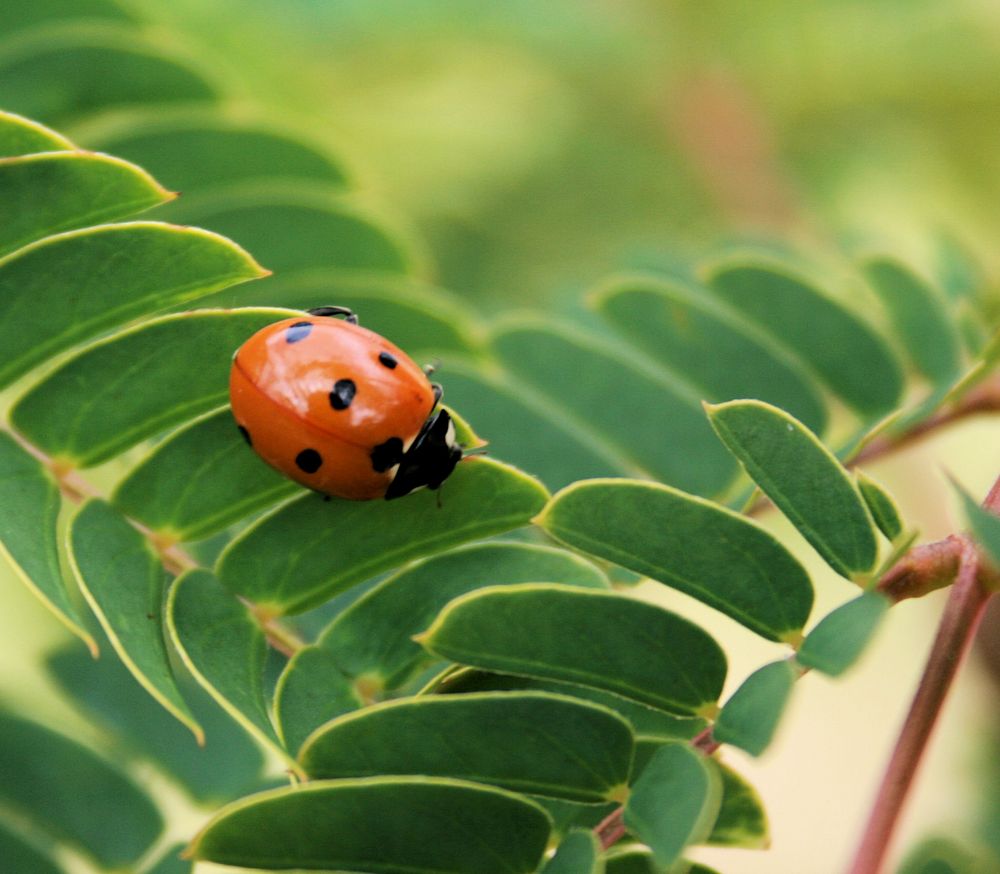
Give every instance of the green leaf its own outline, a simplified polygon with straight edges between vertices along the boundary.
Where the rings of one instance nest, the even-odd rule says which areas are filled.
[[[152,699],[116,657],[107,654],[98,660],[88,657],[81,647],[74,645],[48,653],[45,666],[63,693],[88,719],[106,731],[117,754],[125,758],[137,757],[155,763],[161,770],[181,784],[190,796],[200,802],[217,806],[260,785],[263,756],[244,731],[192,681],[179,681],[183,695],[205,732],[205,745],[200,747],[189,731]]]
[[[974,852],[948,838],[930,837],[919,842],[907,855],[896,874],[989,874],[997,870],[998,859],[991,854],[987,857],[988,851],[978,846]]]
[[[878,591],[871,591],[840,606],[824,617],[806,637],[796,656],[797,661],[802,665],[836,678],[856,662],[873,636],[890,605],[890,601]]]
[[[89,228],[49,238],[23,249],[0,262],[0,344],[6,351],[0,367],[0,385],[6,385],[65,349],[140,315],[189,302],[224,287],[267,274],[248,254],[224,238],[203,230],[149,222],[138,222]]]
[[[96,153],[73,151],[61,151],[0,159],[0,257],[42,237],[130,215],[171,199],[174,195],[164,189],[144,170],[117,158]]]
[[[85,114],[132,105],[156,106],[173,102],[208,101],[216,96],[215,89],[198,73],[152,46],[144,44],[134,31],[80,30],[58,33],[39,33],[33,38],[19,40],[0,54],[0,81],[4,81],[4,106],[28,117],[64,125]]]
[[[592,831],[578,829],[570,832],[562,841],[555,854],[542,869],[542,874],[605,874],[605,866],[602,858],[600,845]]]
[[[267,644],[264,634],[243,605],[223,589],[212,574],[201,568],[184,573],[174,581],[168,596],[166,621],[171,639],[187,667],[202,686],[230,715],[255,737],[284,758],[289,758],[281,746],[270,720],[263,682],[264,669],[267,656]]]
[[[613,452],[627,458],[630,464],[654,477],[699,494],[719,493],[733,478],[736,467],[712,438],[695,393],[663,372],[639,365],[607,345],[563,329],[527,323],[509,325],[493,334],[494,347],[502,362],[520,382],[535,387],[549,397],[553,408],[565,414],[571,429],[593,433],[600,443],[606,443]]]
[[[605,708],[573,698],[537,692],[508,692],[424,697],[386,702],[334,720],[311,735],[298,756],[309,778],[373,777],[381,774],[450,777],[495,785],[513,791],[594,804],[621,797],[632,761],[633,734],[626,721]]]
[[[5,3],[0,6],[0,34],[6,37],[18,31],[32,28],[45,24],[63,23],[73,19],[85,20],[104,19],[126,23],[132,23],[136,21],[135,15],[113,0],[36,0],[31,3]]]
[[[21,835],[11,827],[0,821],[0,857],[8,871],[26,874],[64,874],[63,869],[41,849]]]
[[[156,445],[151,454],[144,458],[115,489],[111,502],[122,511],[141,522],[167,541],[199,540],[218,532],[255,511],[265,508],[300,490],[299,486],[264,463],[246,444],[237,429],[230,409],[226,407],[201,417]]]
[[[336,659],[333,654],[318,646],[308,646],[299,650],[287,664],[278,681],[275,693],[274,713],[279,735],[285,747],[295,755],[306,739],[313,731],[330,720],[360,708],[365,704],[351,680],[340,672]]]
[[[69,593],[60,563],[57,526],[61,503],[58,485],[50,472],[6,431],[0,432],[0,549],[18,576],[35,596],[71,631],[86,643],[93,655],[97,656],[97,644],[87,629],[74,601]]]
[[[995,568],[1000,568],[1000,517],[979,505],[957,482],[953,481],[953,485],[959,495],[963,511],[973,536]]]
[[[962,366],[959,335],[943,300],[928,283],[893,258],[883,256],[866,259],[861,266],[864,274],[884,305],[906,353],[914,367],[935,385],[947,385],[957,377]]]
[[[725,678],[727,660],[716,642],[697,626],[666,610],[625,596],[558,585],[524,584],[481,589],[453,600],[419,641],[430,651],[457,662],[489,670],[588,685],[680,715],[692,715],[713,710]]]
[[[82,591],[119,657],[143,687],[164,707],[193,732],[199,743],[204,741],[203,731],[190,712],[176,685],[161,624],[166,573],[158,557],[145,537],[112,507],[102,500],[91,500],[82,506],[71,521],[69,535],[69,561]]]
[[[233,352],[256,330],[295,313],[261,308],[230,311],[206,310],[157,318],[92,344],[60,366],[20,398],[10,413],[14,427],[48,454],[71,466],[91,466],[111,458],[142,440],[224,403],[228,395],[228,377]]]
[[[790,411],[815,431],[823,431],[827,418],[825,406],[818,387],[800,364],[760,331],[704,293],[700,294],[677,283],[669,283],[650,277],[632,277],[615,280],[601,291],[594,302],[598,311],[642,350],[697,387],[703,398],[713,401],[723,401],[735,398],[758,398]]]
[[[662,874],[664,869],[656,864],[651,850],[643,845],[635,844],[630,845],[616,844],[607,853],[605,857],[605,874]]]
[[[569,552],[545,546],[509,542],[475,544],[431,557],[402,570],[370,590],[337,616],[320,637],[319,644],[330,652],[340,671],[350,677],[361,677],[381,688],[392,689],[401,684],[429,660],[426,652],[412,640],[412,636],[427,628],[441,609],[453,598],[483,586],[543,581],[596,588],[609,588],[607,578],[593,565]]]
[[[61,135],[32,120],[0,110],[0,157],[5,158],[35,153],[77,149],[72,143]],[[7,32],[1,24],[0,32]]]
[[[721,440],[740,460],[751,477],[833,569],[850,580],[874,569],[878,550],[874,526],[866,505],[848,472],[811,432],[785,412],[757,401],[735,401],[708,408],[709,417]]]
[[[137,861],[157,838],[164,826],[161,816],[146,794],[118,770],[87,748],[38,724],[0,710],[0,800],[87,853],[106,868],[120,868]]]
[[[218,565],[219,580],[229,589],[273,614],[302,612],[321,603],[334,594],[410,560],[465,542],[523,526],[543,505],[547,495],[536,481],[505,465],[485,458],[469,458],[460,464],[438,494],[425,490],[398,501],[324,501],[321,496],[309,493],[286,504],[247,529],[223,552]]]
[[[760,797],[756,790],[738,774],[726,765],[716,762],[716,766],[721,776],[723,796],[718,816],[706,842],[711,845],[755,849],[767,849],[770,845],[769,823]]]
[[[725,703],[713,729],[713,736],[717,741],[738,747],[753,756],[760,756],[771,743],[781,717],[786,707],[798,674],[794,661],[786,659],[766,665],[752,673]]]
[[[174,844],[166,849],[155,864],[144,873],[147,874],[192,874],[195,863],[180,856],[184,849],[184,844]]]
[[[254,179],[271,178],[295,178],[339,188],[346,187],[348,181],[344,167],[324,150],[276,129],[227,121],[213,116],[193,116],[145,124],[136,129],[133,125],[118,134],[98,140],[101,150],[121,156],[145,168],[176,190],[186,193],[202,191]]]
[[[855,476],[859,490],[875,522],[887,539],[894,541],[904,530],[898,508],[894,500],[879,483],[862,471],[856,471]]]
[[[883,338],[857,316],[804,278],[781,266],[748,256],[712,265],[706,269],[708,283],[716,294],[763,330],[769,333],[808,363],[820,378],[851,407],[866,417],[876,416],[894,408],[903,390],[903,377],[900,365]]]
[[[689,844],[702,842],[709,834],[719,812],[722,796],[722,781],[712,762],[686,744],[674,742],[665,744],[655,755],[634,786],[625,808],[625,824],[639,839],[650,847],[657,862],[662,865],[671,866]]]
[[[723,612],[770,640],[792,640],[797,636],[812,609],[813,593],[808,575],[794,557],[763,527],[709,501],[661,485],[623,480],[591,480],[573,485],[556,494],[535,522],[558,540],[585,552],[616,563],[669,585]]]
[[[322,781],[256,795],[223,809],[196,838],[191,848],[196,859],[244,867],[366,871],[386,874],[530,874],[537,869],[549,835],[550,822],[543,810],[523,797],[485,786],[440,778],[373,778],[365,780]]]

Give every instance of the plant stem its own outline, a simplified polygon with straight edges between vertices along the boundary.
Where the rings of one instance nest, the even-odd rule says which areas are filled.
[[[979,559],[975,546],[967,540],[963,545],[957,577],[952,587],[924,672],[899,736],[877,795],[867,826],[849,874],[878,874],[886,855],[893,832],[955,674],[971,643],[989,596],[978,579]]]

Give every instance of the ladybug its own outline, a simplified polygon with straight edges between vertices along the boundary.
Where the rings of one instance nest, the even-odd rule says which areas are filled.
[[[255,333],[234,353],[230,375],[231,408],[241,434],[262,459],[288,477],[320,493],[355,500],[399,498],[421,488],[438,489],[464,455],[456,442],[454,425],[447,411],[437,406],[443,392],[413,360],[385,338],[358,325],[357,317],[347,307],[329,306],[306,310],[305,317],[281,320]]]

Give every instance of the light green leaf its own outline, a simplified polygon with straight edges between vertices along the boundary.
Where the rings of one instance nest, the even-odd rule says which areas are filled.
[[[102,500],[90,500],[72,518],[68,539],[70,564],[82,591],[121,660],[144,688],[165,708],[192,731],[200,744],[204,742],[203,730],[190,712],[176,685],[161,624],[166,573],[158,557],[145,537],[112,507]]]
[[[39,847],[17,832],[14,828],[0,821],[0,858],[9,871],[27,874],[64,874],[63,869]]]
[[[309,778],[373,777],[382,774],[449,777],[490,784],[513,791],[594,804],[621,797],[632,761],[633,736],[628,723],[608,709],[573,698],[532,691],[420,697],[377,704],[341,717],[318,729],[304,745],[298,757]]]
[[[533,386],[549,397],[554,410],[566,412],[570,430],[590,431],[615,453],[627,458],[632,465],[654,477],[701,495],[720,492],[735,476],[735,466],[714,440],[700,408],[698,396],[688,387],[671,378],[668,373],[639,365],[604,343],[569,331],[535,323],[512,323],[494,333],[493,343],[500,360],[521,383]]]
[[[857,316],[804,278],[782,266],[752,256],[744,258],[733,258],[706,268],[708,284],[717,295],[808,363],[820,378],[850,406],[866,417],[873,417],[894,408],[903,388],[903,377],[900,365],[883,338]]]
[[[605,857],[605,874],[662,874],[664,869],[656,864],[651,850],[643,845],[637,844],[616,844],[607,853]]]
[[[898,508],[894,500],[879,483],[862,471],[856,471],[855,476],[859,490],[874,520],[887,539],[894,541],[904,530]]]
[[[840,606],[824,617],[808,635],[795,657],[801,665],[818,670],[830,676],[839,676],[856,662],[873,636],[890,605],[890,601],[878,591],[871,591]]]
[[[155,446],[151,454],[141,461],[116,488],[111,500],[121,511],[140,521],[166,540],[199,540],[218,532],[255,511],[265,508],[302,489],[270,467],[249,449],[238,431],[229,407],[202,416]]]
[[[0,110],[0,157],[4,158],[35,153],[77,149],[72,143],[61,135],[32,120]],[[6,32],[1,23],[0,32]]]
[[[568,545],[646,575],[715,607],[770,640],[793,640],[808,618],[814,596],[808,575],[794,557],[763,527],[709,501],[661,485],[623,480],[594,480],[578,483],[556,494],[535,522],[550,534]]]
[[[427,628],[441,609],[453,598],[484,586],[542,581],[605,589],[609,587],[607,578],[593,565],[569,552],[545,546],[517,543],[486,543],[471,545],[431,557],[404,569],[373,588],[337,616],[320,637],[319,644],[328,650],[341,671],[351,677],[364,677],[366,682],[388,690],[400,685],[429,660],[426,651],[412,640],[412,636]]]
[[[790,411],[815,431],[823,431],[827,418],[825,406],[818,387],[801,365],[764,334],[733,312],[718,304],[709,294],[650,277],[632,277],[615,280],[601,291],[594,302],[598,311],[642,350],[697,387],[705,400],[723,401],[735,398],[758,398]]]
[[[196,859],[253,868],[295,867],[300,869],[371,871],[389,874],[530,874],[536,870],[548,839],[551,823],[542,809],[522,796],[476,784],[438,778],[402,778],[384,777],[361,780],[322,781],[256,795],[223,809],[196,838],[191,848]],[[303,828],[308,823],[319,824],[319,828]]]
[[[219,580],[229,589],[273,614],[301,612],[322,603],[335,593],[409,561],[464,542],[504,532],[524,525],[542,506],[548,495],[536,481],[505,465],[485,458],[469,458],[460,464],[438,494],[425,490],[396,501],[324,501],[321,496],[309,493],[284,505],[246,530],[225,550],[218,563]]]
[[[0,346],[6,350],[0,366],[0,385],[7,385],[39,363],[68,348],[135,317],[195,300],[223,287],[267,274],[248,254],[224,238],[203,230],[149,222],[138,222],[95,227],[50,237],[0,260]]]
[[[767,849],[770,845],[769,823],[760,797],[756,790],[738,774],[726,765],[715,762],[722,780],[723,796],[718,816],[706,842],[711,845],[755,849]]]
[[[557,585],[524,584],[481,589],[453,600],[419,641],[430,651],[457,662],[489,670],[557,680],[591,686],[680,715],[698,715],[700,711],[712,711],[726,676],[726,659],[718,644],[697,626],[657,606],[616,594]]]
[[[964,514],[969,525],[970,530],[974,538],[995,568],[1000,569],[1000,517],[979,505],[957,482],[953,481],[953,485],[959,496]]]
[[[127,216],[168,200],[175,196],[164,189],[144,170],[120,159],[96,153],[76,151],[59,151],[0,159],[0,256],[49,235]]]
[[[171,639],[187,667],[202,686],[230,715],[255,737],[284,758],[289,759],[278,740],[270,720],[263,683],[263,676],[267,653],[267,643],[264,635],[245,607],[223,589],[209,571],[195,569],[177,578],[170,589],[167,605],[167,626]]]
[[[0,431],[0,551],[7,559],[18,576],[35,596],[71,631],[85,642],[93,655],[97,656],[97,645],[85,624],[67,588],[60,562],[57,529],[61,500],[58,486],[52,474],[6,431]]]
[[[299,650],[287,664],[278,681],[275,692],[274,713],[279,735],[286,749],[295,754],[313,731],[330,720],[360,708],[365,704],[351,680],[340,672],[333,654],[318,646],[308,646]]]
[[[683,742],[666,743],[655,755],[634,786],[625,808],[625,824],[641,841],[650,847],[657,862],[662,865],[671,866],[690,844],[702,842],[709,834],[719,812],[722,796],[722,781],[713,763]]]
[[[720,438],[740,460],[751,477],[834,570],[849,579],[855,579],[874,568],[878,550],[873,521],[856,485],[834,455],[805,427],[783,411],[758,401],[735,401],[708,407],[709,417]]]
[[[959,335],[943,300],[929,284],[906,267],[889,256],[870,257],[862,263],[861,268],[869,283],[884,304],[905,352],[914,367],[935,385],[947,385],[957,377],[962,366]]]
[[[951,839],[939,837],[928,837],[918,843],[907,855],[896,874],[991,874],[997,870],[999,859],[982,847],[976,847],[974,852]]]
[[[228,395],[228,378],[232,354],[251,335],[268,324],[295,314],[290,311],[254,308],[234,311],[205,310],[155,319],[92,344],[59,367],[19,399],[10,414],[14,427],[47,453],[70,465],[89,466],[105,461],[142,440],[224,403]]]
[[[0,801],[46,827],[50,831],[87,853],[104,867],[115,869],[131,865],[145,853],[161,832],[163,824],[160,814],[146,794],[121,772],[89,749],[41,725],[0,710]]]
[[[81,20],[104,19],[126,23],[136,22],[135,15],[113,0],[35,0],[30,3],[5,3],[0,6],[0,33],[6,37],[16,32],[46,24],[62,23],[68,20],[77,19]]]
[[[592,831],[577,829],[569,833],[561,842],[554,856],[550,859],[542,870],[542,874],[605,874],[605,865],[601,855],[600,845]]]
[[[739,747],[754,756],[760,756],[771,743],[781,717],[785,710],[795,682],[798,676],[798,671],[793,660],[782,660],[764,666],[750,675],[724,705],[713,729],[713,736],[717,741]]]

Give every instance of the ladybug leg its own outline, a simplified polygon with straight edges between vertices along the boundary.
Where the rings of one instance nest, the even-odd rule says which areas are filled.
[[[310,308],[306,312],[311,315],[323,317],[332,317],[343,316],[345,321],[351,324],[358,324],[358,318],[350,308],[339,306],[321,306],[323,307]]]
[[[431,383],[431,386],[434,397],[434,402],[436,406],[439,403],[443,395],[443,389],[440,384],[435,383]]]

